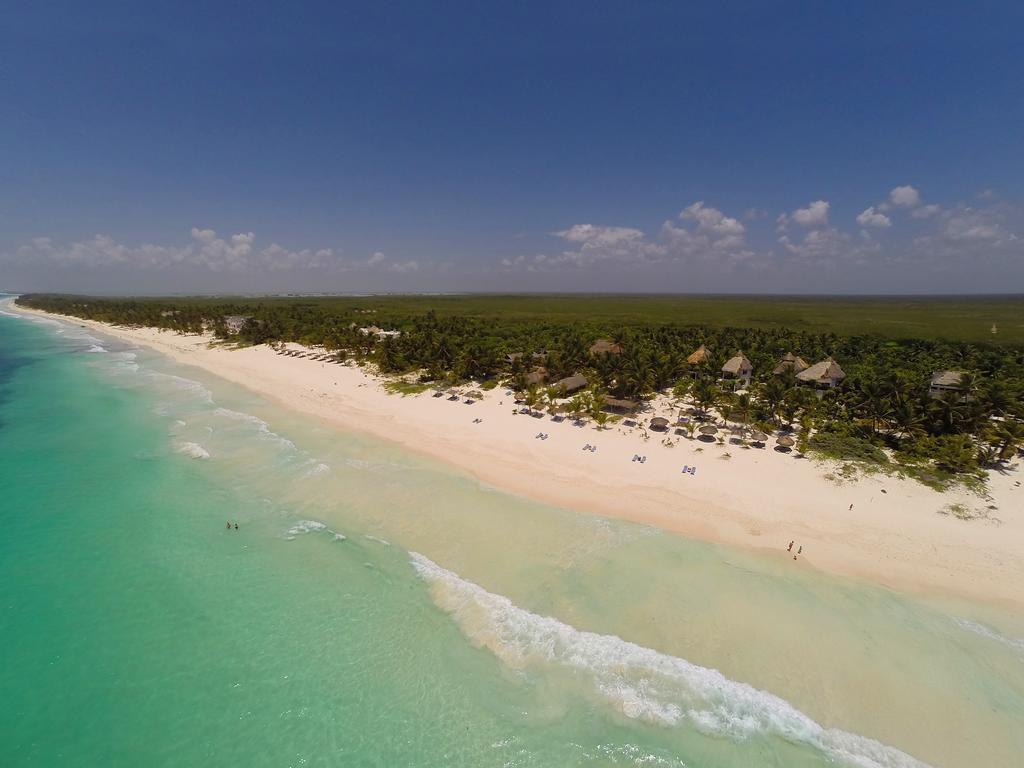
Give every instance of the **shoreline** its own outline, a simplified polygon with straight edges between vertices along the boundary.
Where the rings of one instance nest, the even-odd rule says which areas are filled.
[[[760,449],[679,438],[671,448],[658,442],[665,436],[652,432],[649,440],[617,423],[605,431],[513,413],[512,400],[501,387],[485,392],[483,399],[469,406],[425,393],[404,396],[384,391],[383,380],[359,368],[279,355],[267,346],[232,349],[210,346],[211,336],[180,335],[151,328],[127,328],[10,305],[13,311],[51,317],[149,348],[336,427],[375,436],[464,470],[480,482],[508,493],[571,510],[648,525],[691,538],[787,558],[793,567],[807,567],[901,591],[962,598],[1017,609],[1024,607],[1024,487],[1013,486],[1023,475],[1018,461],[1007,474],[990,473],[988,500],[962,489],[939,493],[912,480],[866,474],[850,482],[826,478],[831,464]],[[980,510],[995,504],[994,519],[961,520],[938,510],[955,502]],[[785,546],[793,539],[804,551],[794,563]],[[698,466],[694,476],[680,472],[683,465]],[[648,458],[643,464],[629,460],[638,453]],[[597,453],[581,450],[588,443],[599,447]],[[546,441],[535,438],[538,431],[551,435]]]

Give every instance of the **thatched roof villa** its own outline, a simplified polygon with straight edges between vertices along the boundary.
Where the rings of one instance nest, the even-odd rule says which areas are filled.
[[[950,392],[961,394],[963,393],[965,373],[960,371],[951,371],[947,370],[933,373],[929,387],[929,395],[934,398],[938,398]]]
[[[749,386],[753,375],[753,365],[741,350],[736,355],[729,359],[721,368],[722,378],[727,380],[731,380],[744,387]]]
[[[622,346],[611,340],[603,339],[599,339],[593,343],[589,349],[590,355],[599,355],[604,354],[619,355],[624,351]]]
[[[686,362],[691,365],[695,365],[703,363],[707,360],[709,353],[706,347],[702,344],[692,353],[687,357]]]
[[[779,363],[773,371],[773,375],[781,375],[791,371],[796,375],[809,368],[809,364],[802,358],[789,351],[781,359]]]
[[[797,374],[796,378],[801,382],[815,385],[820,388],[833,388],[837,386],[846,378],[846,374],[834,359],[829,357],[815,364]]]
[[[553,387],[560,392],[563,397],[583,389],[587,387],[589,382],[585,376],[579,375],[573,375],[560,380],[552,385]]]

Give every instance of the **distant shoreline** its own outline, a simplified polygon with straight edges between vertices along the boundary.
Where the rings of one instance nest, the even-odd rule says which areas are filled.
[[[381,379],[355,367],[279,355],[266,346],[234,350],[210,345],[210,336],[185,336],[148,328],[126,328],[52,314],[134,344],[146,345],[182,364],[193,365],[289,407],[345,429],[372,434],[461,468],[494,488],[557,506],[646,524],[702,540],[763,551],[793,564],[909,591],[942,594],[1024,608],[1024,514],[1024,488],[1013,486],[1020,470],[992,476],[989,501],[961,489],[940,494],[913,481],[878,475],[843,482],[826,477],[830,467],[765,450],[702,443],[680,437],[672,448],[661,444],[656,432],[645,442],[639,431],[616,427],[604,431],[512,413],[512,402],[499,387],[471,406],[423,393],[404,397],[387,393]],[[957,503],[974,506],[994,504],[1001,522],[959,519],[938,510]],[[802,544],[805,552],[794,564],[785,548],[790,539]],[[680,473],[683,465],[698,467],[694,475]],[[634,453],[648,457],[642,465],[629,459]],[[584,444],[598,445],[597,452],[582,451]],[[18,307],[14,311],[47,315]]]

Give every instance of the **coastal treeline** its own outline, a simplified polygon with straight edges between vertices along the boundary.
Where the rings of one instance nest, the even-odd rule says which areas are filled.
[[[802,448],[838,458],[885,464],[893,460],[906,468],[936,475],[966,474],[1010,460],[1024,442],[1024,345],[919,338],[888,338],[871,334],[848,335],[785,327],[717,327],[646,320],[639,316],[612,323],[600,317],[572,316],[461,315],[449,310],[442,315],[425,305],[417,311],[349,300],[343,302],[266,299],[107,299],[51,295],[26,295],[17,300],[28,307],[109,323],[153,327],[188,333],[209,332],[237,344],[301,343],[425,385],[451,385],[467,381],[503,383],[526,392],[531,399],[559,399],[552,386],[568,377],[584,376],[588,385],[582,395],[596,412],[609,399],[642,401],[664,392],[704,413],[714,409],[725,418],[765,431],[791,431]],[[807,386],[792,367],[777,370],[787,353],[812,363],[830,358],[838,362],[846,376],[833,388]],[[723,365],[741,352],[753,370],[749,386],[736,393],[736,382],[722,375]],[[939,372],[952,372],[954,385],[936,391],[933,380]],[[571,404],[577,411],[581,406],[579,396]]]

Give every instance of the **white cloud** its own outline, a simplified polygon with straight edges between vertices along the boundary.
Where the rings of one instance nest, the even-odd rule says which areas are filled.
[[[707,262],[731,266],[755,256],[745,243],[745,226],[737,219],[699,201],[680,211],[678,217],[683,223],[678,225],[672,220],[664,222],[656,240],[648,236],[641,230],[627,227],[580,224],[551,234],[577,246],[554,255],[545,254],[525,255],[502,259],[501,266],[507,270],[521,270],[530,272],[551,271],[566,267],[585,268],[603,264],[622,266],[659,264],[674,262]]]
[[[376,252],[365,261],[348,260],[331,248],[295,250],[273,243],[260,250],[255,248],[256,238],[252,232],[238,233],[223,239],[213,229],[191,228],[191,242],[184,245],[170,246],[151,244],[132,246],[120,243],[107,235],[97,235],[88,240],[61,244],[48,237],[35,238],[10,253],[0,256],[0,260],[26,265],[83,268],[116,268],[166,271],[192,268],[215,273],[238,273],[252,270],[272,272],[303,270],[322,270],[340,272],[378,267],[385,259],[384,253]]]
[[[626,227],[577,224],[565,230],[552,233],[553,235],[578,246],[575,250],[567,250],[555,256],[545,256],[528,262],[536,269],[544,268],[551,269],[561,266],[587,267],[601,262],[614,262],[626,264],[658,261],[664,257],[664,248],[648,241],[641,230]]]
[[[941,207],[936,204],[929,204],[920,206],[912,210],[911,215],[913,218],[920,219],[924,219],[929,218],[937,214],[941,211]]]
[[[388,266],[388,271],[395,273],[406,273],[418,271],[420,267],[419,261],[413,260],[409,260],[404,262],[399,262],[393,263]]]
[[[910,185],[898,186],[890,190],[890,201],[894,206],[904,208],[916,208],[920,203],[920,195],[917,189]]]
[[[777,223],[782,230],[791,222],[807,228],[813,228],[827,226],[830,203],[820,199],[810,203],[807,207],[794,210],[791,214],[783,214],[778,217]]]
[[[871,227],[876,228],[887,228],[891,226],[891,219],[884,214],[876,211],[874,207],[869,207],[859,214],[856,218],[857,223],[861,226],[867,228]]]

